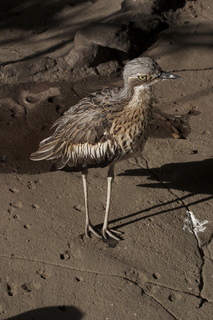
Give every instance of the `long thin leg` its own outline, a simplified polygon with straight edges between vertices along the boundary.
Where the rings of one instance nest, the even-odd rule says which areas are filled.
[[[95,231],[93,226],[90,221],[89,213],[88,202],[88,195],[87,178],[88,170],[84,170],[85,171],[82,171],[83,186],[84,192],[85,208],[86,218],[85,229],[85,233],[87,237],[90,237],[90,235],[89,233],[91,232],[97,236],[97,237],[101,238],[101,236]]]
[[[112,182],[114,178],[114,165],[111,165],[109,168],[108,172],[107,181],[107,198],[105,214],[103,227],[102,230],[103,236],[106,240],[107,236],[107,235],[113,238],[118,241],[120,240],[122,240],[113,233],[120,234],[122,233],[120,232],[115,230],[111,230],[108,228],[109,212],[110,206],[111,192],[112,186]]]

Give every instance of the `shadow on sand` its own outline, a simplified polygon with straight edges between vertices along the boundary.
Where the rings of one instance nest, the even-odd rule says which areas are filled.
[[[54,307],[50,307],[35,309],[18,315],[7,319],[8,320],[28,320],[32,319],[37,320],[77,320],[83,319],[83,313],[76,308],[77,307],[69,306],[56,306]]]
[[[153,188],[164,188],[172,190],[179,190],[189,192],[189,193],[181,197],[176,197],[172,200],[155,205],[116,219],[111,220],[110,223],[124,222],[113,228],[119,229],[127,225],[158,215],[182,209],[188,210],[189,206],[198,204],[203,202],[212,201],[213,197],[213,157],[202,161],[181,163],[174,163],[166,164],[158,168],[146,169],[137,169],[129,170],[119,175],[128,176],[148,176],[148,179],[154,182],[143,184],[139,184],[138,187]],[[193,196],[198,194],[208,195],[205,197],[195,199]],[[187,205],[184,203],[187,199]]]

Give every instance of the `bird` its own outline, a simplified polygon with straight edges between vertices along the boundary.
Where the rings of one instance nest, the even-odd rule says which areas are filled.
[[[38,150],[30,155],[30,159],[34,161],[47,160],[51,160],[56,170],[68,168],[71,170],[77,169],[82,172],[86,220],[85,225],[85,233],[88,238],[93,234],[99,238],[121,240],[121,233],[120,231],[109,228],[109,220],[110,202],[112,190],[112,182],[114,178],[114,168],[117,163],[123,160],[140,155],[148,138],[150,122],[152,118],[152,85],[162,80],[173,79],[180,79],[181,77],[172,73],[164,72],[156,61],[148,57],[138,57],[127,62],[123,71],[123,86],[120,88],[108,88],[90,93],[87,97],[83,98],[75,105],[70,107],[52,126],[55,130],[53,134],[40,142]],[[100,233],[91,222],[88,203],[88,192],[87,177],[89,169],[97,167],[108,167],[107,180],[107,196],[103,226]]]

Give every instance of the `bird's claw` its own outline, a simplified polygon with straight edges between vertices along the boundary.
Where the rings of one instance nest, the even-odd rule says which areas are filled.
[[[91,233],[92,233],[99,238],[102,238],[101,235],[98,234],[94,228],[93,225],[89,224],[87,224],[85,229],[85,233],[88,238],[91,238]]]
[[[108,228],[103,228],[102,230],[102,234],[104,239],[108,239],[109,237],[115,239],[116,241],[120,241],[122,239],[119,236],[115,236],[117,235],[115,234],[120,235],[123,233],[117,230],[113,230]],[[85,233],[88,238],[91,238],[91,233],[93,233],[96,237],[101,238],[103,237],[95,230],[93,225],[89,223],[89,224],[86,225],[85,229]]]
[[[113,230],[108,228],[104,228],[103,227],[102,232],[104,239],[107,239],[108,237],[108,236],[118,241],[122,240],[121,239],[120,237],[115,235],[116,234],[120,235],[123,233],[117,230]]]

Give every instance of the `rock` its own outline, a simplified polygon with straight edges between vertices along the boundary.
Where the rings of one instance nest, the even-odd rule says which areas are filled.
[[[75,46],[65,58],[70,67],[73,68],[76,66],[79,68],[84,66],[89,67],[89,66],[95,58],[98,53],[99,46],[118,50],[124,52],[128,52],[130,48],[130,43],[127,28],[126,29],[121,26],[114,25],[110,24],[103,24],[97,23],[86,27],[76,32],[74,40],[74,44]]]
[[[96,69],[97,69],[98,73],[101,75],[108,75],[112,74],[112,73],[117,71],[119,67],[119,63],[116,61],[110,61],[108,62],[99,64]]]

